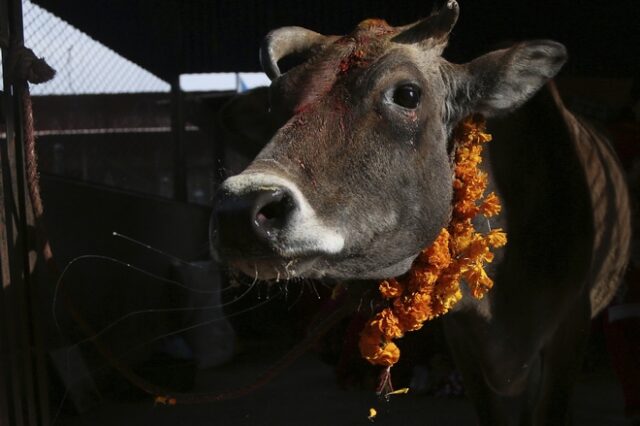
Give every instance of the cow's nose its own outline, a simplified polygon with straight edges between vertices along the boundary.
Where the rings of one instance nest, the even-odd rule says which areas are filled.
[[[287,224],[295,208],[295,202],[293,197],[286,188],[267,189],[250,191],[239,195],[227,192],[219,195],[215,202],[213,214],[217,236],[216,240],[221,246],[231,249],[243,250],[256,247],[256,243],[263,243],[267,242],[279,233]]]
[[[255,194],[252,209],[252,225],[255,232],[260,238],[269,238],[283,228],[286,224],[294,208],[294,204],[293,199],[287,191],[283,189],[277,189],[275,190],[262,190]]]

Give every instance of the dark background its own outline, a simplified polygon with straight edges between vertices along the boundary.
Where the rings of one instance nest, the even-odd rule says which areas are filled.
[[[121,314],[143,309],[191,306],[191,302],[177,296],[168,284],[125,269],[122,261],[172,280],[178,274],[171,258],[112,236],[114,230],[188,261],[208,259],[208,235],[209,205],[220,163],[237,142],[218,124],[218,110],[234,93],[165,93],[105,93],[34,97],[34,113],[38,142],[46,220],[56,260],[62,265],[80,256],[95,254],[121,259],[121,263],[90,261],[75,265],[62,283],[96,330],[115,321]],[[183,73],[259,71],[258,48],[266,32],[285,25],[299,25],[326,34],[347,34],[363,19],[380,16],[393,25],[404,25],[427,15],[443,1],[324,0],[309,2],[290,0],[260,1],[234,0],[32,0],[118,53],[178,88],[177,77]],[[637,78],[640,59],[640,0],[572,0],[461,0],[461,15],[444,56],[455,62],[464,62],[505,41],[548,37],[566,44],[571,58],[561,73],[560,86],[568,106],[612,130],[628,164],[638,158],[637,121],[630,125],[629,101],[637,101]],[[73,336],[64,341],[45,342],[48,351],[79,348],[90,373],[80,377],[86,382],[66,383],[62,378],[71,369],[65,359],[55,364],[50,375],[51,402],[58,425],[169,424],[209,425],[213,420],[221,424],[370,424],[366,417],[373,395],[370,390],[339,390],[336,382],[344,379],[314,353],[286,370],[274,385],[252,395],[249,399],[200,406],[154,407],[152,399],[131,387],[96,354],[90,341],[74,335],[74,324],[69,318],[63,331]],[[158,342],[158,325],[174,331],[197,320],[156,313],[117,324],[108,335],[99,337],[113,353],[144,373],[151,382],[195,392],[234,388],[251,382],[302,337],[310,314],[322,306],[311,287],[291,286],[291,298],[233,318],[238,343],[232,362],[196,374],[193,360],[173,359],[180,336]],[[601,326],[602,320],[594,322],[594,341],[588,349],[585,377],[577,388],[577,425],[624,424],[621,391],[609,365]],[[425,412],[434,424],[473,424],[471,405],[462,399],[429,399],[411,395],[380,414],[377,424],[424,424]],[[50,341],[62,334],[52,326],[52,306],[64,320],[65,307],[51,302],[52,285],[45,288],[41,311]],[[264,297],[258,288],[227,311],[261,304]],[[176,196],[177,165],[186,173],[188,203]],[[95,386],[101,396],[84,404],[84,386]],[[95,66],[84,75],[97,79],[109,70]],[[146,344],[142,351],[129,354],[131,338]],[[337,331],[333,344],[340,348],[345,330]],[[443,342],[430,345],[429,350],[446,352]],[[225,293],[229,301],[246,290],[241,285],[236,294]],[[630,367],[621,364],[622,375],[630,377]],[[627,96],[635,78],[635,95]],[[182,156],[176,155],[176,145],[184,149]],[[422,363],[430,358],[418,351]]]
[[[238,71],[259,71],[257,50],[260,41],[269,30],[286,25],[298,25],[326,34],[343,34],[348,32],[361,20],[373,17],[385,18],[391,25],[407,24],[427,15],[440,2],[415,0],[402,1],[362,0],[347,1],[339,0],[306,1],[288,0],[257,1],[241,0],[206,1],[202,0],[100,0],[84,1],[62,0],[34,0],[40,5],[74,25],[127,58],[167,80],[179,73]],[[539,0],[460,0],[461,16],[452,36],[447,56],[453,60],[464,61],[484,51],[497,42],[535,38],[549,38],[565,43],[572,58],[564,71],[574,74],[604,77],[632,77],[638,73],[640,44],[640,3],[636,0],[573,0],[569,1]]]

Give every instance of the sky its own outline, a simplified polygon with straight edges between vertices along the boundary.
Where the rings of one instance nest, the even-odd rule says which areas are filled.
[[[79,94],[163,92],[170,91],[170,85],[166,82],[103,45],[56,16],[27,0],[23,0],[23,14],[25,38],[25,45],[33,50],[38,57],[42,57],[58,72],[52,81],[39,85],[32,85],[31,90],[32,95],[56,95]],[[180,83],[183,90],[188,91],[237,90],[242,91],[259,86],[268,85],[269,81],[264,73],[213,73],[209,74],[191,74],[181,76]]]

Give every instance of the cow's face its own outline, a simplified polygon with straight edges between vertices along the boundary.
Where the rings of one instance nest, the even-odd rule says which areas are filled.
[[[295,27],[280,29],[268,35],[261,57],[266,71],[272,78],[270,115],[281,127],[245,172],[224,181],[215,205],[213,239],[214,253],[244,273],[266,279],[279,277],[382,278],[404,274],[419,251],[430,243],[449,220],[452,200],[451,129],[462,117],[474,111],[489,115],[513,109],[536,91],[564,62],[564,47],[552,42],[535,42],[493,52],[464,65],[452,65],[440,56],[459,12],[455,1],[450,1],[439,13],[408,27],[394,28],[379,20],[364,21],[347,37],[327,37]],[[278,59],[293,52],[307,56],[306,61],[281,76],[277,66]]]

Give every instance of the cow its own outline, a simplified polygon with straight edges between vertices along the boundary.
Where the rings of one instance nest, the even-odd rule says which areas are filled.
[[[268,33],[261,48],[261,63],[270,80],[268,117],[273,126],[266,145],[244,172],[225,180],[217,193],[212,220],[212,250],[216,258],[247,275],[264,280],[306,278],[374,286],[380,279],[404,275],[423,248],[428,247],[451,218],[454,139],[451,133],[466,116],[481,113],[494,140],[487,147],[482,167],[489,177],[489,189],[497,192],[504,203],[501,215],[475,222],[477,229],[505,228],[510,240],[487,270],[496,284],[481,301],[471,297],[465,287],[463,299],[443,319],[448,341],[481,425],[524,424],[564,424],[570,421],[570,398],[588,332],[590,319],[605,307],[614,294],[628,259],[630,232],[629,200],[621,168],[607,140],[593,127],[566,109],[551,81],[568,58],[564,45],[550,40],[525,41],[490,52],[464,64],[451,63],[441,56],[460,12],[456,0],[449,0],[439,11],[413,24],[394,28],[378,18],[363,21],[347,36],[325,36],[300,27],[284,27]],[[295,55],[301,62],[283,73],[278,61]]]

